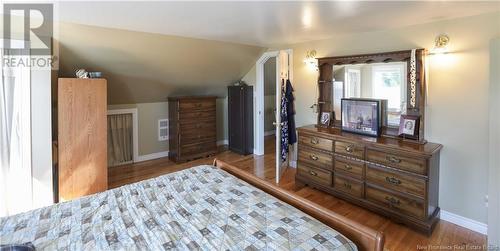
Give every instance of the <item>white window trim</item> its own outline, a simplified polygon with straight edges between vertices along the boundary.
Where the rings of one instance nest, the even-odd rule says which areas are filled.
[[[107,115],[129,114],[132,114],[133,138],[133,161],[134,163],[139,162],[138,140],[138,109],[136,108],[131,108],[129,109],[118,109],[108,110]]]

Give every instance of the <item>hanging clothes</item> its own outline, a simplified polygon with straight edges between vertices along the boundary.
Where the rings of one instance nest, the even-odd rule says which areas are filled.
[[[294,101],[293,88],[291,83],[290,80],[286,80],[286,90],[285,94],[287,105],[287,111],[288,139],[288,144],[294,145],[297,141],[297,137],[296,130],[295,121],[294,114],[295,116]]]
[[[288,153],[288,149],[289,145],[288,140],[289,140],[288,127],[288,114],[287,110],[288,104],[286,94],[284,79],[282,79],[281,90],[281,111],[280,115],[281,121],[281,155],[282,161],[286,161]]]

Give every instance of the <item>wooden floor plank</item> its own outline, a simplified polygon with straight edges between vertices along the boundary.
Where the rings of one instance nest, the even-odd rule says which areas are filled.
[[[468,244],[469,248],[486,245],[486,236],[445,221],[439,221],[432,235],[428,236],[422,234],[365,209],[315,189],[295,184],[294,176],[297,171],[293,168],[287,168],[283,174],[279,186],[300,196],[326,207],[335,212],[385,233],[386,237],[385,249],[394,251],[405,250],[437,250],[450,247],[459,246],[464,247]],[[109,188],[113,188],[170,173],[203,164],[212,164],[214,158],[205,158],[179,164],[174,163],[165,158],[140,163],[108,168]],[[215,157],[229,163],[270,182],[275,182],[275,164],[274,141],[271,137],[265,144],[265,154],[261,156],[250,155],[244,156],[228,151],[220,151]]]

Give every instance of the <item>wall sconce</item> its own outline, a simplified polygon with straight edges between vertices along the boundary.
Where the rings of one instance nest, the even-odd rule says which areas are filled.
[[[431,50],[431,54],[443,54],[448,53],[449,47],[448,49],[449,45],[450,38],[445,34],[440,34],[442,35],[437,36],[435,40],[435,45],[433,49]]]
[[[316,57],[316,52],[315,50],[311,50],[306,52],[306,57],[304,60],[304,64],[305,64],[312,69],[318,71],[318,65]]]

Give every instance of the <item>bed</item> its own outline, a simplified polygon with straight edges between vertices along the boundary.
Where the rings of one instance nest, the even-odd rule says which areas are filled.
[[[383,250],[384,239],[383,234],[339,215],[257,178],[235,167],[216,159],[213,166],[207,165],[198,166],[70,201],[8,217],[0,218],[0,245],[30,243],[38,249],[45,250],[134,250],[138,249],[161,250],[356,250]]]

